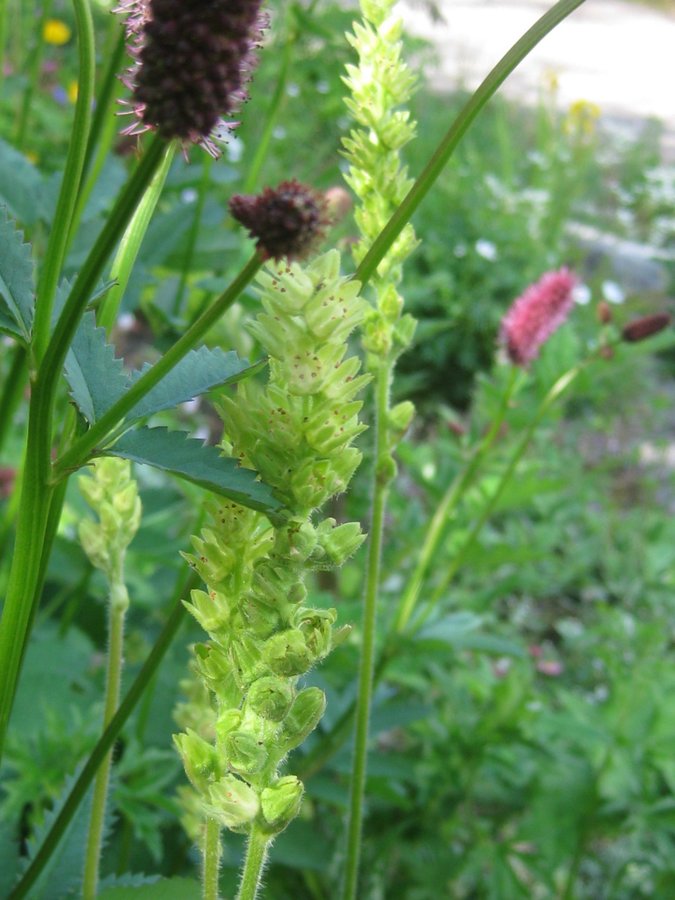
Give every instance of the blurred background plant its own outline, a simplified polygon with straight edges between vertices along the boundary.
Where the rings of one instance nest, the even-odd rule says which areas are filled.
[[[666,333],[645,344],[622,347],[587,370],[538,431],[530,451],[423,629],[402,639],[376,690],[364,846],[365,896],[420,900],[440,894],[459,898],[580,897],[624,900],[675,895],[675,769],[672,758],[674,530],[672,336]],[[558,376],[598,348],[610,315],[615,326],[672,303],[675,206],[673,174],[659,159],[657,122],[633,142],[607,139],[592,103],[582,102],[560,114],[550,82],[534,112],[498,98],[487,108],[414,220],[421,243],[405,270],[402,294],[420,324],[413,348],[400,360],[396,394],[414,398],[422,414],[400,451],[401,476],[392,492],[381,613],[386,627],[415,561],[430,515],[495,416],[506,387],[504,368],[495,362],[496,333],[507,305],[545,270],[567,263],[583,275],[574,314],[536,361],[481,472],[461,503],[427,573],[424,592],[438,591],[462,541],[505,466],[521,428]],[[175,161],[124,299],[115,341],[128,363],[137,365],[172,340],[229,281],[250,250],[226,214],[229,195],[296,176],[325,190],[342,184],[338,144],[348,127],[341,76],[352,55],[344,37],[355,15],[349,4],[273,2],[271,34],[243,120],[218,166],[197,155],[189,167]],[[96,738],[104,676],[106,583],[79,547],[76,528],[86,509],[76,489],[70,489],[12,721],[13,734],[0,775],[0,894],[10,890],[18,846],[25,865]],[[68,138],[76,63],[70,5],[59,0],[40,5],[11,0],[0,114],[0,198],[39,249],[46,242]],[[186,622],[117,745],[102,877],[122,884],[126,873],[190,876],[196,856],[178,822],[181,764],[170,748],[172,713],[199,628]],[[277,839],[265,880],[273,898],[331,898],[336,877],[350,761],[340,719],[354,702],[357,634],[307,680],[328,693],[327,717],[304,748],[305,804],[300,817]],[[202,492],[143,467],[137,473],[145,515],[125,563],[133,605],[128,614],[124,692],[159,632]],[[134,146],[113,133],[96,189],[90,195],[66,265],[77,271],[124,178]],[[406,151],[410,171],[417,173],[463,96],[439,97],[422,88],[412,106],[420,135]],[[341,623],[360,621],[362,555],[335,576],[318,576],[312,598],[317,605],[338,606]],[[66,897],[80,875],[85,808],[51,869],[30,896]],[[0,541],[11,547],[11,490],[26,418],[20,408],[1,446]],[[247,293],[208,338],[256,358],[256,348],[238,326],[254,304]],[[158,418],[216,441],[216,426],[207,401]],[[225,844],[221,891],[234,891],[242,846],[234,835]],[[365,466],[338,517],[366,520]],[[108,3],[94,5],[102,57],[116,45]],[[354,233],[348,212],[333,235],[347,245]],[[0,385],[10,372],[9,345],[1,344]],[[420,41],[409,41],[408,53],[421,60],[430,52]],[[181,897],[197,887],[184,882]]]

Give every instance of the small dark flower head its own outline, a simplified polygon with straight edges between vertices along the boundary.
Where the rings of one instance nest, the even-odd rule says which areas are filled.
[[[250,235],[256,242],[256,247],[262,259],[299,259],[308,255],[322,236],[329,221],[324,197],[296,180],[283,182],[277,188],[266,188],[260,195],[236,195],[231,198],[229,205],[232,216],[247,229]]]
[[[260,11],[261,0],[210,0],[203,2],[188,0],[119,0],[118,12],[125,14],[129,51],[135,61],[122,80],[133,92],[130,111],[138,120],[122,133],[137,134],[153,129],[168,139],[180,139],[184,144],[199,143],[214,156],[220,155],[212,138],[222,137],[236,124],[221,117],[233,115],[247,96],[245,88],[255,61],[255,54],[266,20]]]
[[[625,325],[622,330],[622,337],[624,341],[631,342],[638,342],[648,338],[667,328],[671,322],[671,316],[666,313],[657,313],[639,318]]]

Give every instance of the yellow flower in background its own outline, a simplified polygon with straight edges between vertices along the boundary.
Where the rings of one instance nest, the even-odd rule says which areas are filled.
[[[70,40],[71,34],[71,28],[64,22],[57,19],[48,19],[45,23],[43,29],[43,39],[45,43],[56,46],[61,46],[65,44]]]
[[[598,120],[601,114],[600,106],[592,102],[584,100],[577,100],[571,104],[565,117],[563,124],[563,128],[567,134],[576,134],[582,137],[592,137],[595,133]]]
[[[72,80],[68,85],[67,94],[69,101],[73,104],[77,101],[79,85],[77,80]]]

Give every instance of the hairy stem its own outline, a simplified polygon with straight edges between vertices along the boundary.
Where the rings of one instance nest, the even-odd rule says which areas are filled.
[[[246,854],[242,878],[236,900],[255,900],[261,885],[262,875],[270,842],[269,836],[262,834],[254,825],[248,839]]]
[[[204,834],[202,885],[202,894],[203,900],[219,900],[219,873],[221,853],[221,827],[217,820],[209,817],[205,820]]]
[[[121,560],[115,576],[111,583],[111,594],[109,608],[109,643],[108,648],[103,728],[109,725],[118,708],[123,660],[123,641],[125,613],[128,607],[128,596],[124,580]],[[98,888],[100,856],[110,772],[112,764],[112,747],[102,761],[95,782],[86,851],[82,893],[84,900],[95,900]]]
[[[376,619],[384,529],[385,513],[390,480],[382,465],[386,461],[390,460],[387,444],[387,415],[389,404],[389,388],[393,363],[383,359],[378,367],[376,386],[376,442],[374,484],[371,525],[369,535],[366,588],[364,602],[358,699],[356,709],[356,728],[352,769],[343,896],[344,900],[355,900],[357,893],[368,748],[370,712],[372,699],[375,653]]]

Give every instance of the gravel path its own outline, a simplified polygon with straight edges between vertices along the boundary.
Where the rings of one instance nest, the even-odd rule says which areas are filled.
[[[675,1],[665,10],[623,0],[588,0],[550,33],[510,77],[502,89],[507,95],[527,103],[535,102],[553,72],[557,76],[559,103],[564,106],[581,99],[597,103],[607,123],[616,128],[627,127],[634,134],[648,116],[660,118],[665,126],[663,149],[666,160],[675,161]],[[438,68],[429,72],[431,84],[439,90],[453,88],[461,83],[468,87],[476,86],[503,54],[531,24],[553,4],[547,0],[436,0],[443,21],[433,21],[425,9],[424,0],[402,0],[401,9],[409,31],[430,40],[438,50]]]

